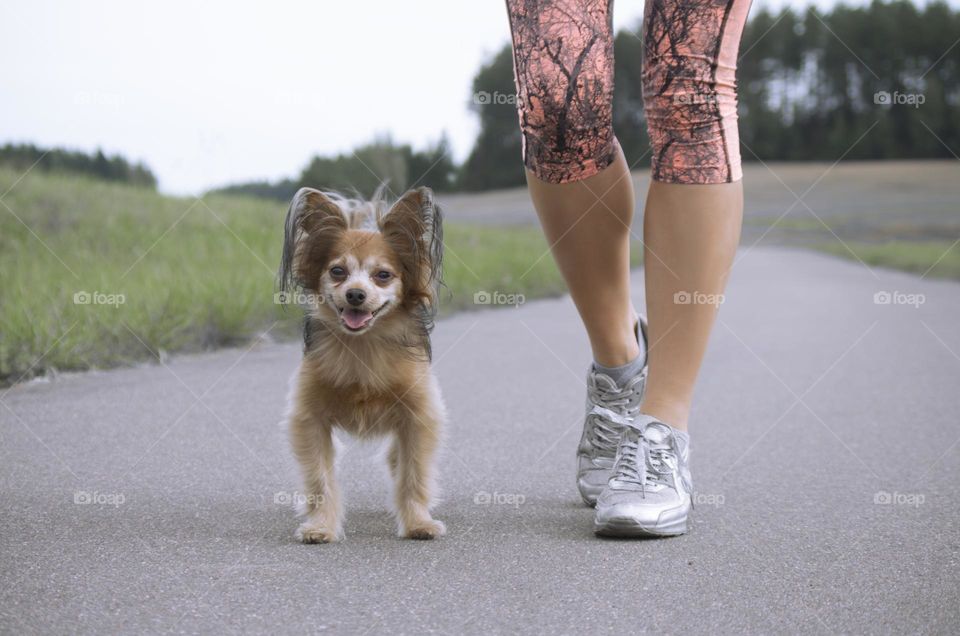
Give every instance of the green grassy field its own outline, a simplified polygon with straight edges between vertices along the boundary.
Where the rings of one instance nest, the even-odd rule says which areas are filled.
[[[284,205],[252,198],[211,196],[200,199],[166,197],[151,191],[71,176],[30,173],[17,182],[21,173],[0,169],[0,204],[0,383],[9,383],[51,371],[102,368],[152,358],[163,352],[193,351],[243,343],[267,330],[277,338],[297,337],[301,313],[297,307],[283,311],[274,301],[275,271],[279,258]],[[443,314],[474,306],[474,294],[481,291],[523,295],[527,298],[563,293],[564,286],[538,229],[461,225],[447,222]]]
[[[154,358],[162,352],[195,351],[245,343],[265,331],[278,339],[298,337],[300,312],[296,307],[283,311],[274,301],[274,275],[279,256],[284,205],[275,202],[245,197],[211,196],[200,199],[167,197],[148,190],[75,177],[31,172],[21,179],[21,173],[0,167],[0,385],[52,371],[102,368]],[[933,277],[960,279],[960,245],[954,244],[958,222],[946,166],[908,163],[840,166],[819,185],[829,196],[816,208],[857,255],[868,264],[901,269]],[[564,287],[522,189],[472,195],[448,195],[440,199],[447,205],[445,276],[448,287],[442,298],[442,314],[475,307],[474,293],[522,294],[529,299],[563,293]],[[783,237],[767,236],[765,242],[795,244],[854,258],[818,221],[802,211],[776,224]],[[937,189],[929,184],[909,207],[893,200],[882,215],[875,207],[897,193],[871,194],[850,190],[849,183],[880,184],[909,171],[932,172]],[[762,174],[752,175],[750,200],[764,209],[784,210],[790,199],[779,182],[763,185]],[[776,168],[798,191],[818,170],[818,166],[787,164]],[[763,232],[778,217],[767,214],[746,219],[745,231]],[[916,207],[929,199],[928,211],[918,216]],[[642,253],[635,244],[633,264],[638,264]],[[470,223],[451,223],[450,217],[471,219]]]
[[[869,265],[898,269],[915,273],[931,278],[947,278],[960,280],[960,245],[951,241],[891,241],[883,243],[846,242],[849,249],[836,242],[816,245],[816,249],[851,259],[858,258]]]

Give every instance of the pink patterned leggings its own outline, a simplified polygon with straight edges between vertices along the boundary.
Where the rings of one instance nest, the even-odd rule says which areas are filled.
[[[752,0],[646,0],[643,28],[643,101],[652,151],[652,176],[658,181],[686,184],[710,184],[736,181],[742,177],[737,123],[736,66],[739,42]],[[613,162],[617,146],[612,125],[614,70],[612,16],[613,0],[506,0],[511,29],[524,163],[540,180],[555,183],[579,181],[595,174]]]

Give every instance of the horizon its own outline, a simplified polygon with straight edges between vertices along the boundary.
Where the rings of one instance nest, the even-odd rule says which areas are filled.
[[[503,3],[458,4],[427,0],[400,7],[391,3],[323,6],[290,2],[269,8],[219,2],[198,6],[176,3],[159,13],[113,0],[80,6],[44,2],[4,9],[0,48],[9,60],[29,49],[29,64],[5,64],[0,85],[0,144],[19,143],[120,155],[151,168],[164,194],[191,195],[234,183],[295,178],[312,156],[346,153],[378,136],[389,135],[394,142],[420,149],[447,134],[454,160],[461,163],[470,150],[479,125],[469,109],[471,83],[477,70],[510,40]],[[614,29],[634,28],[642,16],[643,2],[621,2],[614,15]],[[839,2],[755,1],[752,14],[764,8],[777,13],[787,6],[796,10],[812,5],[827,11]],[[88,37],[105,23],[111,26],[95,40]],[[360,25],[355,29],[324,27],[329,23]],[[44,46],[37,46],[35,32],[43,28]],[[430,29],[440,24],[456,25],[441,31]],[[150,21],[150,29],[138,29],[139,24]]]

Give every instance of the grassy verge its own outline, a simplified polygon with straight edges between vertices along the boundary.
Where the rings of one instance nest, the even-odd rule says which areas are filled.
[[[194,351],[241,343],[268,329],[273,336],[294,337],[299,328],[299,309],[284,311],[274,303],[274,272],[279,259],[283,206],[254,198],[215,196],[198,199],[166,197],[147,190],[71,176],[31,173],[17,181],[21,174],[0,168],[0,194],[9,190],[0,203],[0,385],[55,370],[77,370],[108,367],[148,359],[164,351]],[[468,226],[447,223],[445,277],[449,290],[444,296],[444,313],[473,307],[476,293],[523,294],[527,299],[562,293],[564,286],[538,229]]]
[[[950,241],[891,241],[883,243],[872,243],[848,242],[849,250],[837,243],[820,244],[815,247],[822,251],[852,259],[854,255],[869,265],[881,266],[916,273],[930,277],[960,280],[960,246]]]

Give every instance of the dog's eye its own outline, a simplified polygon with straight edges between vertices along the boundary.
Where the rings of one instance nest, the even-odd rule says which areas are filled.
[[[334,267],[330,269],[330,275],[335,278],[342,278],[346,276],[346,270],[342,267],[338,266],[334,266]]]
[[[381,281],[386,281],[390,280],[394,275],[390,272],[385,270],[381,270],[376,273],[376,278]]]

